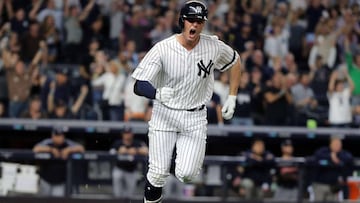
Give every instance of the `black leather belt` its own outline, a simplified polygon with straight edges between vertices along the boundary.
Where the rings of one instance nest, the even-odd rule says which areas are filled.
[[[187,111],[191,111],[190,112],[203,110],[205,107],[205,105],[201,105],[201,106],[190,109],[187,109]]]

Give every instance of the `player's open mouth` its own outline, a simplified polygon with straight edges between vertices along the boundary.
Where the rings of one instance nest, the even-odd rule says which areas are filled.
[[[192,36],[195,35],[196,31],[195,29],[190,29],[189,33],[191,37]]]

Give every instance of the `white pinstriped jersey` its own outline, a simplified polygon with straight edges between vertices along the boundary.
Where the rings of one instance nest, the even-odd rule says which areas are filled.
[[[213,93],[214,81],[213,70],[217,69],[221,71],[225,71],[235,63],[239,56],[237,52],[220,40],[215,36],[201,34],[199,42],[192,50],[188,51],[179,43],[174,35],[158,43],[151,49],[137,67],[131,76],[138,80],[149,81],[155,88],[170,87],[175,89],[174,98],[164,105],[174,109],[189,109],[201,106],[209,101]]]

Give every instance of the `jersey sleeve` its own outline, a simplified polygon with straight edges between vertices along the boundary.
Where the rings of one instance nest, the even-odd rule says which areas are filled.
[[[70,147],[80,146],[80,144],[74,141],[67,139],[66,140],[67,146]]]
[[[52,142],[53,141],[49,138],[45,139],[36,144],[35,146],[50,146]]]
[[[216,69],[220,70],[221,72],[225,71],[234,65],[238,58],[240,57],[236,51],[228,45],[223,42],[224,41],[218,40],[219,50],[219,54],[216,62],[217,64]]]
[[[154,81],[161,69],[161,59],[160,54],[158,50],[158,45],[155,45],[145,56],[141,61],[137,68],[133,71],[132,77],[137,80],[149,81],[151,83],[155,82]]]

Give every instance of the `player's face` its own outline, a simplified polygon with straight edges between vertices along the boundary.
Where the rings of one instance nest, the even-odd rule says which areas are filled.
[[[192,42],[196,42],[198,39],[203,28],[205,23],[204,20],[198,19],[189,18],[184,21],[184,28],[183,33],[186,40]]]
[[[283,154],[292,155],[293,153],[293,149],[292,145],[284,145],[286,146],[282,146],[282,150]]]
[[[123,140],[127,141],[131,141],[133,138],[133,133],[127,132],[125,133],[124,131],[123,136]]]
[[[341,151],[342,149],[342,143],[340,139],[334,139],[332,140],[331,140],[330,144],[330,148],[332,152],[336,152],[337,153]]]
[[[64,134],[53,134],[52,137],[53,143],[58,146],[63,144],[65,142],[65,138]]]
[[[252,149],[252,151],[256,154],[260,155],[264,153],[265,149],[264,143],[261,141],[257,141],[253,144]]]

